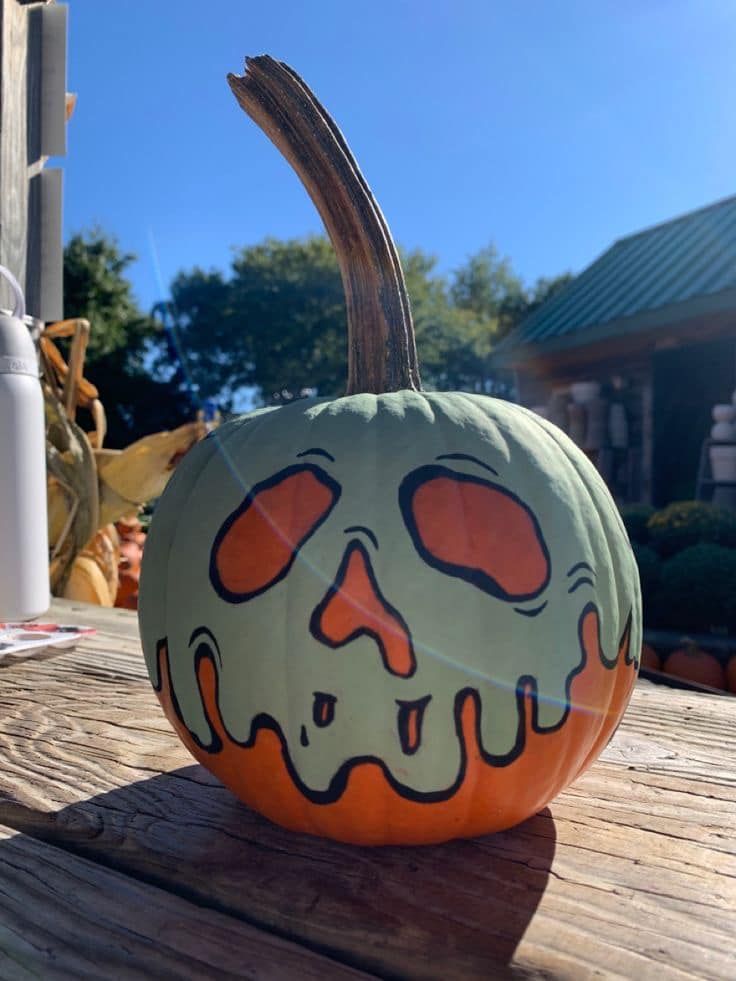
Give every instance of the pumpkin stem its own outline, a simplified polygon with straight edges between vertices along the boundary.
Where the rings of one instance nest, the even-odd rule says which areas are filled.
[[[377,393],[420,388],[413,322],[400,260],[385,219],[336,124],[298,75],[289,67],[266,55],[247,59],[244,76],[228,75],[228,82],[241,107],[274,143],[300,178],[322,218],[337,254],[346,298],[348,326],[348,395],[363,392]]]

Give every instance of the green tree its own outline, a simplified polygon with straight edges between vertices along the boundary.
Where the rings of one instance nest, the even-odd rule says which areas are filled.
[[[343,392],[347,369],[347,333],[344,295],[337,261],[331,244],[323,235],[287,241],[271,239],[236,251],[229,275],[199,268],[178,274],[171,288],[179,345],[189,375],[203,397],[217,397],[227,409],[243,388],[252,388],[264,402],[284,401],[314,390],[325,396]],[[491,245],[470,258],[449,280],[437,272],[436,258],[418,249],[400,254],[413,313],[422,378],[426,388],[489,391],[492,384],[491,353],[495,341],[524,315],[556,281],[540,281],[529,294],[506,260]]]
[[[227,280],[219,271],[207,272],[200,269],[178,274],[171,287],[181,347],[190,374],[203,394],[230,402],[241,387],[256,386],[265,401],[289,399],[313,387],[325,394],[334,394],[346,372],[346,314],[340,275],[333,249],[326,239],[316,236],[301,240],[281,241],[269,238],[261,244],[240,249],[233,258],[231,275]]]
[[[513,272],[509,258],[501,257],[495,245],[490,244],[469,258],[464,265],[455,271],[450,293],[453,303],[457,308],[471,312],[482,318],[497,339],[508,331],[514,311],[520,309],[526,298],[522,280]]]
[[[531,289],[526,290],[520,295],[510,296],[504,301],[497,334],[497,340],[506,335],[546,301],[564,289],[573,278],[571,273],[567,272],[552,278],[540,277]]]
[[[491,328],[493,341],[498,341],[546,301],[568,285],[574,277],[568,272],[550,278],[540,277],[531,289],[526,288],[519,277],[514,273],[508,258],[501,257],[495,246],[491,244],[470,257],[455,273],[450,293],[453,302],[458,308],[474,312],[483,318]]]
[[[425,387],[441,390],[482,390],[488,374],[488,366],[494,322],[481,311],[463,308],[455,304],[446,280],[436,272],[436,259],[419,249],[408,253],[402,253],[402,262],[413,314],[422,379]]]
[[[127,271],[137,257],[121,251],[115,239],[98,228],[88,233],[77,233],[70,238],[64,250],[64,309],[66,317],[82,317],[89,320],[91,329],[84,374],[97,386],[107,415],[108,425],[107,445],[119,448],[148,433],[175,427],[192,416],[192,410],[179,387],[152,375],[149,367],[153,351],[161,340],[157,324],[141,311],[134,297]]]
[[[242,387],[254,386],[265,402],[287,400],[313,390],[327,396],[342,392],[347,370],[347,328],[343,289],[335,254],[327,238],[317,236],[284,242],[272,239],[239,250],[233,259],[231,276],[227,279],[219,272],[196,269],[178,274],[171,289],[181,350],[185,353],[187,369],[203,394],[229,402]],[[430,388],[478,387],[485,372],[492,333],[483,314],[454,306],[445,279],[436,272],[436,259],[419,250],[401,254],[415,325],[423,380]]]

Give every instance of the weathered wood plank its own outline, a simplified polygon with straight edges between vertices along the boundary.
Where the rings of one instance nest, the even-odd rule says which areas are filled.
[[[493,976],[501,964],[531,976],[594,976],[732,978],[736,972],[732,941],[736,928],[736,700],[641,686],[605,757],[551,805],[550,811],[511,831],[484,839],[416,849],[358,849],[282,831],[246,809],[189,757],[170,730],[148,686],[131,614],[95,611],[101,633],[83,642],[78,650],[0,670],[0,749],[5,763],[0,777],[0,821],[188,898],[382,974],[442,978]],[[91,622],[90,609],[54,606],[61,619]]]
[[[66,10],[64,6],[45,7],[42,3],[26,5],[13,0],[0,0],[0,261],[14,273],[25,292],[27,314],[42,320],[60,319],[62,315],[62,238],[61,221],[62,175],[59,170],[46,172],[42,170],[47,155],[65,153],[65,82]],[[0,285],[0,307],[10,307],[10,292],[3,281]]]
[[[364,978],[368,976],[223,914],[205,909],[170,893],[115,872],[37,840],[0,826],[0,976],[7,981],[42,977],[46,979],[113,977],[117,979],[221,979],[232,978],[285,979]]]
[[[140,651],[137,615],[126,610],[115,608],[110,609],[83,603],[73,600],[54,598],[48,616],[41,618],[48,621],[91,626],[112,637],[125,639],[132,638]]]
[[[42,321],[60,320],[63,316],[63,259],[62,226],[63,175],[61,169],[55,168],[38,172],[31,178],[28,188],[28,235],[26,297],[28,312]]]
[[[13,0],[0,0],[0,262],[11,270],[21,284],[25,287],[26,271],[28,191],[27,131],[27,11]],[[8,308],[13,306],[8,288],[3,280],[0,284],[0,307]]]

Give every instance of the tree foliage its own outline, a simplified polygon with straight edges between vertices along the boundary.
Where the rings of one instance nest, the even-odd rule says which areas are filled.
[[[181,349],[190,375],[203,393],[231,400],[239,389],[250,386],[259,388],[264,400],[290,399],[310,388],[330,395],[346,369],[346,314],[340,275],[333,249],[325,239],[317,236],[295,241],[264,240],[261,244],[240,249],[233,258],[231,276],[227,279],[219,272],[206,272],[200,269],[178,275],[171,287]]]
[[[155,329],[153,321],[142,313],[134,298],[131,284],[126,275],[128,268],[136,259],[135,255],[121,252],[116,241],[97,228],[87,234],[76,233],[68,242],[64,251],[64,308],[66,317],[83,317],[89,320],[92,326],[87,354],[89,362],[93,363],[102,357],[125,350],[129,357],[141,356],[147,340],[153,336]]]
[[[519,277],[514,273],[509,259],[500,255],[496,247],[492,243],[472,256],[455,273],[450,294],[455,307],[473,312],[494,324],[493,339],[497,341],[507,334],[534,310],[572,281],[572,274],[566,273],[551,278],[541,277],[530,290],[526,288]]]
[[[330,242],[322,235],[286,241],[271,239],[235,251],[229,272],[197,268],[179,273],[170,287],[174,342],[166,344],[155,323],[138,309],[125,273],[134,257],[121,253],[115,241],[97,231],[87,236],[75,236],[67,247],[65,261],[66,308],[69,315],[86,315],[93,323],[89,374],[101,390],[117,440],[172,424],[188,412],[185,388],[194,388],[200,400],[216,398],[225,409],[241,401],[244,389],[263,402],[285,401],[309,393],[331,396],[343,392],[347,373],[347,333],[344,295],[336,257]],[[529,291],[492,244],[471,257],[448,277],[438,272],[436,259],[418,248],[401,254],[413,314],[423,385],[440,390],[490,391],[494,383],[491,357],[494,344],[536,306],[564,284],[570,276],[538,281]]]
[[[84,374],[97,386],[107,415],[108,425],[107,446],[121,448],[145,434],[175,427],[191,416],[191,409],[179,387],[151,374],[151,353],[158,340],[157,324],[141,311],[135,299],[127,273],[136,256],[121,251],[115,239],[98,229],[85,234],[79,233],[71,237],[64,250],[64,316],[87,318],[91,327]]]
[[[467,259],[465,264],[456,271],[450,290],[450,295],[455,306],[484,318],[495,325],[494,333],[498,334],[509,327],[505,322],[508,318],[508,311],[518,309],[525,299],[525,292],[522,282],[512,270],[509,259],[500,256],[496,247],[492,243]]]
[[[287,400],[312,391],[331,396],[342,392],[346,374],[346,313],[339,270],[332,246],[323,236],[285,241],[271,239],[236,251],[229,276],[199,268],[178,274],[171,288],[179,342],[188,372],[202,394],[231,402],[242,388],[254,388],[263,402]],[[558,281],[541,281],[528,293],[506,259],[491,245],[469,259],[449,280],[438,273],[435,258],[420,250],[401,253],[413,313],[423,380],[427,388],[487,390],[491,376],[490,357],[494,342],[515,325]]]
[[[542,277],[537,280],[533,287],[524,290],[519,294],[510,294],[503,301],[499,315],[499,323],[496,335],[496,341],[508,334],[523,320],[550,298],[559,292],[570,283],[574,277],[569,273],[564,273],[558,276],[550,278]]]
[[[412,308],[422,380],[425,387],[441,390],[482,390],[490,372],[489,361],[495,329],[495,320],[481,311],[462,307],[454,301],[446,279],[437,273],[435,258],[419,250],[401,255]]]

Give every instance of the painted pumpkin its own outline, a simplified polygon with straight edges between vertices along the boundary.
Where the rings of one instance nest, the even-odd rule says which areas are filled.
[[[483,396],[420,392],[404,286],[385,224],[340,136],[321,107],[316,119],[311,94],[292,71],[267,58],[250,59],[245,77],[230,80],[239,100],[289,157],[318,205],[341,260],[347,295],[351,357],[348,395],[259,410],[220,427],[185,457],[165,491],[148,534],[141,581],[140,624],[149,672],[166,714],[191,752],[251,807],[290,829],[366,844],[434,842],[504,829],[539,811],[597,757],[621,719],[635,679],[641,643],[641,604],[636,564],[615,506],[595,469],[562,431],[522,408]],[[298,155],[313,133],[335,142],[333,170],[344,168],[347,197]],[[280,99],[280,127],[263,118],[269,99]],[[353,197],[362,203],[347,232],[341,228]],[[292,140],[285,119],[303,132],[302,141]],[[366,287],[377,268],[383,279]]]

